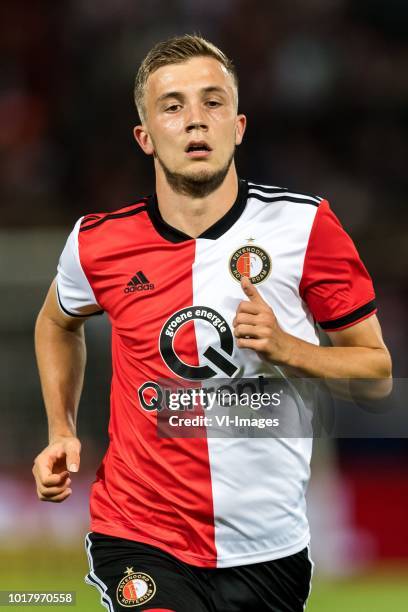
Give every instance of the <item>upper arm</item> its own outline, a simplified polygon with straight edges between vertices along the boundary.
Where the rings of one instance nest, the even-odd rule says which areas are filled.
[[[392,362],[390,354],[383,340],[380,324],[376,315],[373,315],[368,318],[348,328],[337,331],[327,332],[327,333],[334,347],[361,347],[379,350],[377,355],[381,357],[381,363],[384,375],[378,378],[392,378]]]
[[[349,347],[361,347],[385,349],[386,351],[386,346],[383,340],[380,324],[376,315],[372,315],[359,323],[338,331],[331,331],[327,330],[326,332],[334,346]]]

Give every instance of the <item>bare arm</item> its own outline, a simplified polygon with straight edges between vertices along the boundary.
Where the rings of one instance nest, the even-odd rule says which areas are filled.
[[[375,315],[345,330],[328,333],[334,346],[330,347],[317,346],[299,339],[283,331],[279,326],[272,310],[248,279],[243,279],[242,287],[249,300],[241,302],[234,321],[235,335],[238,339],[236,344],[241,348],[250,348],[257,351],[265,358],[282,365],[290,367],[304,376],[329,379],[391,379],[391,358],[382,338],[379,322]],[[372,385],[382,387],[386,396],[391,386],[380,382]]]
[[[377,316],[373,315],[363,321],[343,330],[327,333],[333,345],[329,347],[318,346],[296,339],[288,346],[289,353],[288,364],[303,371],[309,376],[323,378],[359,378],[363,379],[374,378],[389,378],[391,374],[391,361],[389,353],[383,341],[380,327]]]
[[[64,500],[71,494],[69,472],[78,472],[80,460],[80,443],[76,435],[76,420],[79,401],[82,389],[86,358],[86,351],[83,326],[86,316],[91,311],[84,311],[84,317],[70,317],[63,314],[57,302],[55,284],[55,280],[51,286],[37,320],[35,330],[35,344],[37,360],[48,421],[49,433],[49,445],[35,458],[33,472],[36,482],[38,495],[41,500],[59,502]]]

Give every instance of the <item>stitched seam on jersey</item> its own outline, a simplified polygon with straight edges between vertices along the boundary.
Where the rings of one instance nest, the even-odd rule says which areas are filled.
[[[88,284],[93,296],[95,303],[99,306],[100,306],[96,298],[96,297],[95,293],[86,273],[81,261],[81,259],[79,251],[79,238],[80,224],[79,226],[79,231],[76,233],[75,238],[75,247],[76,245],[75,255],[78,264]],[[95,314],[101,314],[103,311],[102,307],[101,310],[97,313]],[[88,316],[86,315],[78,315],[81,316]]]
[[[305,292],[304,286],[302,289],[302,284],[304,277],[306,261],[310,243],[314,234],[317,230],[318,221],[319,221],[318,215],[320,210],[324,210],[318,207],[315,214],[312,225],[310,230],[308,239],[304,253],[303,262],[301,269],[302,270],[298,287],[298,291],[299,295],[303,301],[307,304],[306,300],[304,296]],[[329,203],[328,200],[322,200],[321,204],[327,203],[329,207]],[[308,306],[309,312],[310,310]]]
[[[377,309],[375,299],[373,299],[360,306],[356,307],[348,313],[334,319],[323,321],[318,321],[319,325],[324,329],[331,330],[329,329],[335,328],[342,327],[349,324],[354,322],[370,314]]]
[[[137,208],[121,213],[110,213],[101,219],[96,222],[91,224],[84,227],[81,227],[79,231],[83,232],[98,226],[105,222],[110,220],[132,216],[141,212],[147,210],[147,206],[145,204]]]

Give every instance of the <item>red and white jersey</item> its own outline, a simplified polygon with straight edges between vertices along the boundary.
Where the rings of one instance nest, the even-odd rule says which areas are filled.
[[[91,214],[80,219],[69,237],[59,263],[57,281],[59,303],[64,312],[77,317],[83,307],[91,305],[107,313],[112,326],[112,349],[113,369],[109,431],[110,444],[91,490],[91,530],[156,546],[195,566],[224,567],[260,562],[294,554],[306,546],[310,539],[305,503],[312,443],[311,438],[158,438],[157,433],[157,412],[141,408],[138,392],[145,382],[178,378],[193,380],[232,376],[245,378],[276,375],[275,365],[261,359],[254,351],[238,349],[233,339],[232,324],[238,305],[244,297],[239,280],[247,274],[272,308],[283,331],[317,345],[316,323],[326,330],[341,330],[375,313],[374,292],[371,280],[352,242],[329,207],[327,200],[241,180],[236,201],[227,214],[195,240],[168,225],[161,217],[156,198],[152,196],[113,213]],[[181,313],[194,313],[186,324]]]

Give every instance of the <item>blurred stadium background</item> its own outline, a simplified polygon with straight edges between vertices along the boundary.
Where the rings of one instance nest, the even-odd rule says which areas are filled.
[[[1,333],[0,524],[0,589],[76,590],[79,611],[99,610],[97,593],[83,584],[86,563],[82,539],[87,530],[89,486],[107,443],[109,356],[109,328],[106,320],[90,321],[87,327],[89,362],[79,421],[79,434],[83,444],[82,464],[71,499],[59,506],[37,502],[31,475],[32,460],[46,443],[46,427],[32,347],[33,325],[68,232],[78,217],[87,212],[116,209],[153,189],[152,166],[133,143],[131,129],[137,120],[132,100],[133,78],[139,62],[154,42],[177,33],[200,32],[220,46],[235,60],[240,78],[240,109],[250,117],[245,145],[237,152],[240,176],[325,195],[355,241],[374,279],[384,335],[393,355],[395,376],[403,377],[407,374],[408,288],[406,268],[408,257],[408,171],[408,3],[404,0],[69,0],[65,2],[3,0],[0,23],[1,70],[0,90],[1,220],[0,241]],[[309,612],[340,611],[401,612],[408,609],[408,442],[403,439],[317,441],[309,497],[309,512],[313,535],[312,553],[317,566]]]

